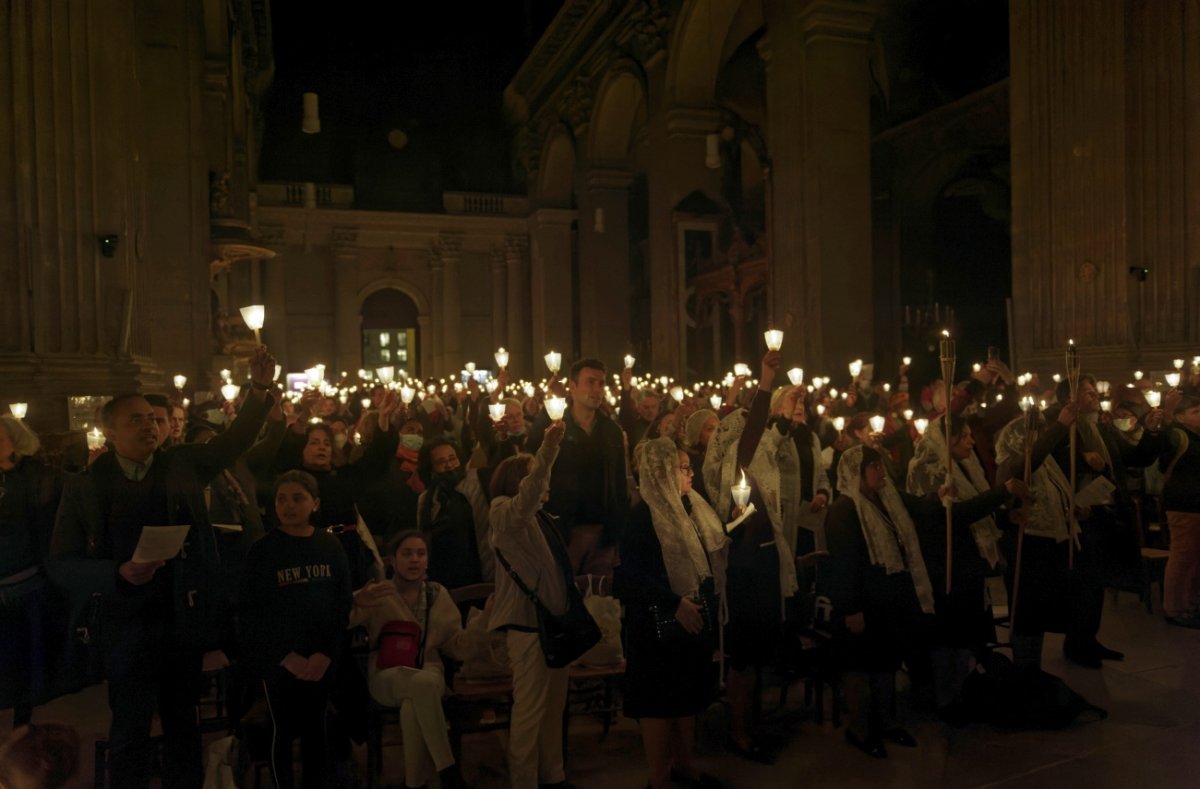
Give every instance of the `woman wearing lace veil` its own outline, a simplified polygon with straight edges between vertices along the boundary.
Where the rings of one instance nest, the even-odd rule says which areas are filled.
[[[910,748],[917,744],[912,736],[892,720],[895,670],[926,638],[935,609],[934,585],[922,554],[918,530],[944,523],[944,510],[939,499],[919,499],[896,489],[887,474],[879,451],[860,444],[845,451],[838,466],[838,488],[843,494],[830,508],[826,526],[830,563],[821,583],[832,604],[833,625],[838,635],[837,646],[845,672],[845,685],[852,716],[846,735],[849,742],[875,758],[886,758],[885,740]],[[971,524],[996,508],[1004,499],[1002,489],[953,506],[954,521]],[[1015,491],[1021,486],[1009,483]]]
[[[770,351],[763,357],[759,383],[749,410],[737,410],[722,420],[707,448],[703,471],[706,487],[719,517],[726,521],[741,514],[733,510],[732,489],[744,472],[754,510],[731,534],[727,580],[729,620],[726,630],[725,653],[730,665],[726,684],[732,722],[729,749],[747,759],[769,763],[769,754],[751,737],[755,668],[771,664],[779,644],[784,601],[795,593],[797,586],[794,550],[784,535],[781,507],[781,479],[778,458],[780,445],[790,440],[775,428],[767,429],[771,388],[780,360],[779,351]]]
[[[718,679],[717,654],[722,617],[726,551],[729,540],[715,512],[692,487],[693,471],[688,455],[669,438],[657,438],[638,444],[641,502],[633,508],[622,546],[622,562],[616,569],[614,591],[626,606],[626,668],[624,680],[625,715],[639,720],[650,770],[649,786],[662,788],[672,780],[695,786],[710,787],[721,784],[692,766],[692,743],[696,715],[708,707],[715,697]]]
[[[995,640],[995,628],[985,598],[986,577],[1000,564],[999,538],[1003,535],[993,515],[989,514],[973,522],[955,521],[953,532],[953,587],[949,595],[945,595],[946,534],[943,521],[926,523],[927,528],[918,527],[923,557],[935,591],[936,623],[931,652],[933,661],[935,698],[938,709],[946,713],[957,698],[971,666],[972,652]],[[962,417],[952,416],[950,454],[955,501],[965,502],[992,491],[976,453],[970,427]],[[926,431],[908,467],[907,488],[910,494],[923,498],[936,497],[939,486],[946,484],[946,445],[944,420],[939,420]]]

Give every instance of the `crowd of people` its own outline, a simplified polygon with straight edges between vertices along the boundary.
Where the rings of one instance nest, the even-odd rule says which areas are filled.
[[[787,666],[791,637],[805,627],[828,636],[828,665],[841,677],[850,711],[847,742],[874,758],[918,743],[896,717],[895,676],[902,666],[946,721],[969,719],[963,690],[976,663],[1000,642],[987,592],[989,579],[1003,579],[1008,591],[1009,645],[1016,666],[1038,668],[1046,632],[1065,633],[1065,658],[1092,669],[1123,656],[1098,641],[1104,591],[1136,571],[1147,522],[1165,521],[1164,612],[1171,624],[1200,629],[1200,363],[1160,394],[1149,379],[1118,388],[1085,375],[1045,386],[992,358],[956,385],[910,383],[907,362],[889,378],[858,367],[845,391],[793,373],[778,386],[782,354],[767,350],[756,378],[745,368],[715,384],[641,378],[586,357],[540,386],[510,382],[504,370],[490,386],[470,375],[453,387],[356,381],[353,398],[321,385],[295,396],[279,390],[275,360],[261,347],[248,362],[248,380],[227,404],[185,404],[181,394],[117,394],[99,413],[104,439],[77,471],[40,461],[38,439],[18,417],[0,416],[0,701],[25,735],[37,704],[104,679],[112,715],[105,760],[111,786],[146,787],[157,768],[166,787],[201,786],[203,764],[196,706],[204,672],[229,674],[235,718],[264,710],[271,772],[277,786],[327,786],[350,761],[351,742],[365,740],[368,702],[399,709],[406,786],[463,786],[447,734],[445,669],[503,642],[513,681],[507,756],[512,787],[566,787],[561,726],[570,669],[546,660],[543,619],[570,609],[578,574],[605,577],[623,608],[623,712],[639,723],[652,785],[723,786],[701,768],[692,750],[696,720],[722,693],[730,711],[727,748],[745,759],[770,763],[774,751],[754,714],[762,668]],[[451,591],[481,583],[494,589],[479,615],[465,621]],[[181,548],[157,555],[155,539],[173,525],[187,529]],[[301,781],[294,779],[293,742],[302,741]],[[150,732],[157,715],[163,734],[160,758]]]

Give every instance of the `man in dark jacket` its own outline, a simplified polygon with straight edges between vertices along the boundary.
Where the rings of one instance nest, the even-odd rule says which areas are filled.
[[[626,482],[624,435],[620,427],[600,410],[604,399],[605,369],[603,362],[595,359],[582,359],[571,367],[569,392],[572,401],[564,417],[566,432],[552,473],[549,498],[544,510],[556,517],[576,572],[611,576],[617,560],[617,545],[629,514],[629,499]],[[543,411],[532,429],[527,451],[536,454],[550,420]]]
[[[202,776],[196,705],[204,651],[216,648],[225,592],[221,585],[219,552],[204,497],[204,487],[251,446],[267,413],[275,360],[261,347],[251,359],[252,388],[237,419],[226,432],[207,443],[160,449],[152,406],[138,394],[119,395],[103,408],[103,424],[114,449],[98,458],[89,470],[68,482],[58,514],[48,566],[51,579],[74,596],[99,600],[98,633],[92,634],[100,648],[109,687],[110,725],[108,764],[110,786],[148,787],[153,750],[150,741],[151,722],[157,706],[165,737],[162,783],[168,787],[199,787]],[[186,525],[191,527],[180,555],[167,561],[132,561],[144,526]]]

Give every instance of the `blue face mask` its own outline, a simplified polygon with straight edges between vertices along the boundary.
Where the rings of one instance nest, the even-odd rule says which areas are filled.
[[[423,436],[419,434],[402,434],[399,438],[402,446],[406,449],[413,451],[419,450],[423,444]]]
[[[525,434],[526,428],[523,420],[521,426],[518,430],[512,430],[508,431],[508,435],[513,436],[520,436]]]

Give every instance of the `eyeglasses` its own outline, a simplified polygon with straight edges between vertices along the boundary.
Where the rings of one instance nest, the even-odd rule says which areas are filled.
[[[694,474],[694,468],[689,464],[682,464],[679,466],[679,470],[687,474]]]

